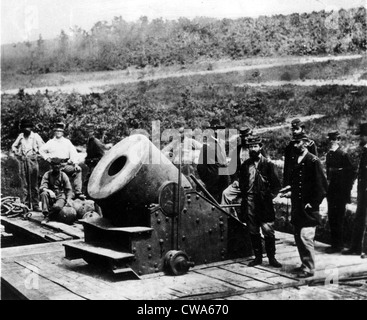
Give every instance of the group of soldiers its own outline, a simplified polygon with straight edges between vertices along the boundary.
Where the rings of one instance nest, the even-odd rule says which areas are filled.
[[[37,212],[42,212],[44,216],[43,223],[47,223],[51,219],[55,219],[60,211],[66,206],[72,206],[71,200],[78,198],[82,200],[87,199],[82,190],[83,183],[82,178],[82,170],[79,164],[79,158],[77,150],[70,140],[64,137],[65,124],[59,121],[54,128],[54,137],[45,143],[38,133],[33,132],[33,123],[26,118],[21,121],[21,132],[11,147],[12,152],[18,160],[20,168],[20,177],[22,181],[23,193],[23,202],[29,204],[31,210]],[[94,136],[94,124],[87,124],[86,128],[88,136],[85,164],[89,167],[89,176],[96,164],[103,156],[107,148],[103,143]],[[50,164],[51,169],[44,174],[40,186],[38,182],[39,168],[38,156],[40,156]]]
[[[350,202],[352,188],[357,171],[353,166],[348,154],[341,148],[341,134],[334,130],[327,135],[331,145],[326,157],[326,175],[318,157],[316,145],[306,134],[304,125],[298,118],[291,122],[292,138],[285,150],[284,156],[283,189],[274,164],[266,155],[261,137],[253,134],[252,128],[241,128],[239,145],[230,155],[228,164],[225,150],[217,135],[218,130],[226,128],[216,121],[207,126],[215,134],[207,137],[207,141],[200,145],[200,153],[198,158],[197,173],[214,200],[221,204],[226,210],[247,225],[255,258],[249,265],[253,267],[262,263],[262,232],[270,265],[277,268],[283,267],[275,258],[276,251],[274,226],[275,218],[273,200],[277,195],[291,199],[291,221],[294,227],[295,240],[302,264],[295,271],[300,278],[313,277],[315,270],[315,256],[314,243],[316,228],[320,223],[320,204],[327,196],[329,221],[331,233],[331,246],[328,251],[346,254],[364,254],[362,244],[366,230],[367,208],[367,123],[361,123],[359,133],[362,150],[358,172],[358,202],[350,248],[343,250],[343,222],[346,209],[346,204]],[[54,137],[45,144],[38,134],[32,131],[32,122],[23,119],[21,126],[22,132],[12,146],[12,150],[17,156],[20,162],[20,175],[23,181],[24,191],[24,202],[29,202],[35,211],[42,211],[47,222],[74,198],[85,199],[82,190],[82,175],[78,160],[77,150],[70,140],[64,137],[65,123],[57,123],[54,129]],[[89,168],[89,176],[108,148],[95,137],[93,124],[87,124],[88,137],[85,163]],[[45,173],[38,189],[38,155],[51,164],[51,170]],[[240,202],[240,210],[236,211],[230,205]],[[232,174],[224,174],[230,167]],[[39,208],[39,191],[42,207]]]
[[[264,239],[266,252],[271,266],[278,268],[282,266],[275,258],[275,235],[274,230],[275,214],[272,200],[277,196],[291,199],[291,222],[294,227],[294,236],[302,264],[294,270],[299,278],[313,277],[315,270],[315,256],[314,243],[316,228],[320,223],[320,205],[326,196],[328,204],[328,213],[331,236],[331,246],[327,251],[328,253],[341,252],[345,254],[361,254],[363,258],[363,240],[366,229],[367,207],[367,123],[361,124],[358,133],[362,150],[358,172],[358,202],[350,248],[343,249],[343,229],[346,206],[351,200],[351,192],[356,175],[356,170],[353,166],[349,156],[341,147],[341,134],[337,131],[329,131],[328,138],[331,147],[327,154],[325,172],[318,156],[315,142],[309,138],[305,131],[305,126],[298,118],[291,122],[292,138],[284,152],[283,187],[282,188],[274,163],[267,158],[261,137],[254,135],[250,128],[241,128],[240,133],[240,143],[231,155],[228,165],[223,147],[215,134],[203,145],[197,170],[201,180],[205,183],[207,189],[229,214],[234,214],[243,222],[247,224],[255,257],[248,266],[254,266],[262,263],[262,232]],[[225,167],[237,168],[232,175],[219,174]],[[237,213],[230,205],[241,201],[241,209]],[[215,131],[226,127],[214,124],[209,128]],[[210,159],[210,154],[215,156]]]

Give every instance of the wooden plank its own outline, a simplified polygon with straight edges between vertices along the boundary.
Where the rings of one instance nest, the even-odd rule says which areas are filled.
[[[17,218],[12,219],[4,217],[1,217],[1,224],[5,226],[5,228],[15,236],[25,237],[33,239],[38,242],[42,243],[49,242],[45,237],[46,234],[51,234],[51,232],[46,230],[40,226],[39,226],[28,221]]]
[[[241,263],[239,264],[233,264],[221,267],[222,268],[236,273],[237,274],[246,276],[251,277],[256,280],[262,281],[271,284],[275,284],[297,282],[298,280],[290,274],[289,275],[285,275],[273,269],[267,268],[262,266],[253,268],[254,267],[249,267]]]
[[[63,252],[65,250],[61,243],[46,243],[42,244],[39,244],[23,246],[18,247],[6,248],[2,248],[1,251],[2,261],[6,258],[34,255],[39,255],[44,253],[48,253]],[[70,242],[76,241],[80,241],[78,240],[74,240]]]
[[[76,226],[78,225],[71,226],[61,223],[53,221],[51,221],[43,225],[54,230],[60,232],[64,233],[74,238],[75,239],[84,239],[84,231],[80,228]]]
[[[85,284],[80,286],[79,284],[79,286],[72,282],[65,279],[65,278],[58,277],[56,276],[58,275],[53,272],[48,271],[44,269],[41,269],[36,266],[36,268],[32,268],[33,271],[41,277],[42,277],[52,282],[61,286],[66,290],[84,299],[88,299],[82,294],[84,294],[87,288],[86,288]],[[29,268],[29,264],[20,260],[19,261],[15,261],[15,263],[20,265],[24,267],[25,268]]]
[[[236,287],[242,288],[263,287],[271,283],[253,278],[245,275],[240,275],[224,269],[220,268],[212,268],[211,270],[197,271],[196,272],[203,275],[222,281]]]
[[[75,239],[71,236],[61,232],[57,233],[55,233],[55,236],[61,238],[63,242],[64,241],[71,240]]]
[[[55,242],[63,241],[64,239],[60,237],[59,237],[55,234],[47,234],[46,236],[45,234],[45,239]]]

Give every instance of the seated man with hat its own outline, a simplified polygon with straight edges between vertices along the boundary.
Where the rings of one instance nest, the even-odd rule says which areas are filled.
[[[45,173],[42,179],[40,187],[42,207],[42,211],[44,215],[43,223],[47,223],[59,213],[67,203],[71,206],[72,188],[68,177],[65,173],[61,171],[62,163],[63,160],[58,158],[51,158],[50,160],[51,170]]]
[[[285,149],[284,158],[283,181],[283,186],[287,187],[290,183],[290,179],[291,173],[296,163],[297,155],[294,146],[294,142],[295,141],[291,140]],[[305,133],[305,126],[299,118],[292,120],[291,124],[292,138],[296,135],[301,133]],[[318,155],[316,145],[314,141],[308,138],[306,145],[306,147],[311,154]]]
[[[331,248],[326,249],[328,253],[340,252],[343,247],[343,225],[346,206],[351,200],[351,192],[354,180],[354,169],[349,156],[346,152],[341,149],[341,134],[337,131],[332,131],[328,133],[328,139],[330,143],[330,149],[326,156],[326,168],[328,181],[329,185],[327,194],[328,210],[329,223],[331,235]]]
[[[271,266],[278,268],[282,266],[275,258],[276,249],[275,244],[275,233],[274,229],[275,213],[273,205],[273,201],[280,189],[280,182],[277,176],[274,164],[261,154],[262,144],[261,137],[248,137],[247,144],[249,151],[249,158],[241,166],[239,176],[239,185],[242,195],[241,215],[240,219],[247,224],[255,257],[255,259],[249,263],[250,267],[262,264],[262,242],[260,232],[260,228],[264,235],[266,252]]]
[[[78,154],[76,149],[69,139],[65,138],[64,135],[65,124],[61,122],[56,124],[54,131],[54,138],[50,140],[40,148],[40,153],[43,158],[50,163],[52,158],[59,158],[64,165],[62,170],[67,174],[74,188],[75,198],[79,198],[83,200],[86,198],[82,192],[82,173],[81,168],[78,164]]]
[[[360,136],[360,145],[362,149],[360,157],[358,173],[357,202],[357,208],[355,217],[353,230],[351,244],[348,249],[343,250],[343,254],[359,255],[360,254],[362,258],[366,258],[367,240],[367,234],[366,230],[367,222],[367,123],[361,123],[359,130],[355,133]]]
[[[23,202],[29,204],[30,209],[34,211],[41,211],[39,205],[39,195],[38,184],[39,166],[37,157],[38,157],[40,149],[44,144],[43,139],[36,133],[32,131],[33,123],[27,119],[22,119],[20,127],[22,131],[12,145],[11,150],[16,155],[20,165],[20,178],[22,182],[23,194]]]

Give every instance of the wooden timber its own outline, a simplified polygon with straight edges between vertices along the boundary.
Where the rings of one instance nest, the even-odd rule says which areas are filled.
[[[77,239],[84,239],[84,234],[82,225],[74,224],[76,225],[70,226],[65,224],[52,221],[45,225],[41,224],[43,217],[42,213],[33,212],[31,217],[29,219],[25,220],[20,217],[13,218],[1,217],[1,224],[5,229],[6,232],[13,235],[18,240],[25,240],[31,244],[53,242]]]
[[[172,299],[217,300],[253,300],[266,299],[289,300],[342,299],[367,300],[367,261],[357,256],[343,256],[339,254],[326,254],[325,249],[329,246],[316,241],[316,253],[317,270],[314,278],[303,280],[297,279],[291,270],[299,264],[299,257],[292,235],[277,232],[277,259],[284,265],[280,270],[269,266],[265,256],[263,265],[252,268],[247,266],[251,258],[222,261],[206,265],[196,266],[183,276],[169,276],[159,273],[143,276],[139,280],[115,281],[110,274],[88,264],[82,260],[69,261],[65,259],[65,252],[62,243],[58,242],[2,249],[1,274],[1,284],[4,292],[20,299],[55,300],[168,300]],[[334,283],[329,279],[337,279],[339,283]],[[348,281],[348,276],[356,278]]]

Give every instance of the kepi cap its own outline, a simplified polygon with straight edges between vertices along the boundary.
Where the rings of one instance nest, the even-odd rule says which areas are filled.
[[[261,146],[262,146],[262,141],[261,137],[257,136],[251,136],[247,138],[246,145],[248,146],[258,144]]]
[[[328,133],[328,139],[331,140],[336,140],[341,137],[340,133],[337,131],[332,131]]]
[[[62,122],[58,122],[58,124],[57,122],[54,128],[54,131],[59,131],[64,132],[65,126],[66,125]]]
[[[33,124],[31,120],[26,119],[22,119],[20,125],[20,126],[22,129],[27,128],[32,128],[33,126]]]

